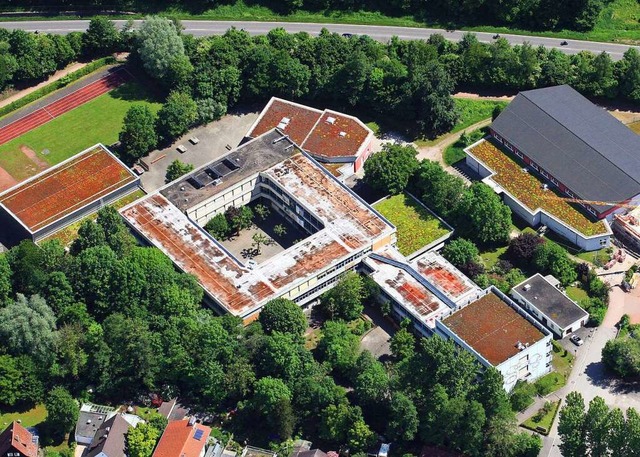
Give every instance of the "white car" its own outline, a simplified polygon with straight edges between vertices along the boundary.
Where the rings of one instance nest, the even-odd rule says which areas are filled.
[[[570,339],[575,345],[580,346],[585,342],[577,335],[572,335],[570,338]]]

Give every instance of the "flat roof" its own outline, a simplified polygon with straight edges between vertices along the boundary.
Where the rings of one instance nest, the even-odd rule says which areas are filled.
[[[301,151],[296,144],[274,128],[262,135],[244,144],[224,156],[197,169],[183,176],[178,180],[161,189],[160,193],[181,210],[184,211],[213,196],[241,181],[266,169]]]
[[[589,216],[584,209],[578,209],[578,204],[566,202],[567,197],[561,194],[551,186],[544,190],[542,185],[543,181],[533,173],[522,170],[529,167],[513,154],[500,145],[494,139],[488,140],[484,138],[466,150],[488,168],[494,172],[489,178],[510,194],[533,213],[540,209],[551,215],[563,223],[586,236],[606,235],[611,232],[602,220],[596,220],[595,216]]]
[[[568,85],[557,86],[520,92],[491,125],[492,129],[506,139],[583,199],[620,202],[640,194],[640,137],[603,109],[595,105]],[[601,213],[612,205],[593,205]]]
[[[371,258],[366,261],[376,269],[371,275],[383,291],[430,328],[435,328],[435,319],[450,311],[450,307],[432,293],[429,289],[410,274],[397,266]],[[385,249],[378,254],[399,262],[405,261],[398,252],[393,249]]]
[[[233,257],[161,193],[148,196],[120,210],[126,221],[152,244],[162,250],[182,270],[194,274],[204,289],[232,314],[246,315],[293,283],[309,277],[371,244],[379,237],[393,232],[393,227],[304,153],[298,153],[259,173],[273,182],[322,222],[324,228],[285,250],[250,269]],[[236,150],[252,154],[254,149],[246,149],[246,144]]]
[[[518,293],[531,303],[536,308],[555,323],[562,328],[567,327],[579,320],[588,316],[588,313],[563,293],[551,284],[548,280],[538,273],[513,288]]]
[[[329,159],[334,158],[354,158],[358,156],[365,145],[365,140],[374,133],[357,118],[346,114],[327,109],[323,111],[279,98],[273,97],[266,106],[255,123],[250,129],[247,136],[254,138],[276,127],[286,134],[303,149],[316,157]]]
[[[423,254],[411,261],[411,266],[419,273],[426,278],[443,293],[455,303],[458,305],[466,304],[470,301],[476,299],[482,290],[470,279],[438,253],[431,251]]]
[[[0,203],[32,233],[36,232],[81,208],[137,180],[133,173],[102,145],[96,145],[26,181],[8,190],[0,195]]]
[[[531,345],[545,338],[542,332],[493,292],[489,292],[484,296],[459,310],[442,321],[445,326],[494,366],[499,365],[520,352],[519,345]]]

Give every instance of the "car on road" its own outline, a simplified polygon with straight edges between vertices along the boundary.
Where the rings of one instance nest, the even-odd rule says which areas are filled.
[[[349,33],[343,33],[342,36],[346,38],[350,38],[354,36],[353,34]]]
[[[580,346],[585,342],[577,335],[573,335],[570,337],[570,341],[574,343],[575,345]]]
[[[568,45],[568,42],[567,41],[563,41],[559,44],[562,46],[564,46]]]

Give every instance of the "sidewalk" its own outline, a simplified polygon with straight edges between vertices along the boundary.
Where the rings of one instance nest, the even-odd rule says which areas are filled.
[[[22,90],[1,101],[0,102],[0,108],[1,108],[47,85],[58,80],[71,73],[85,67],[88,63],[83,63],[75,62],[56,72],[46,80],[34,86]]]

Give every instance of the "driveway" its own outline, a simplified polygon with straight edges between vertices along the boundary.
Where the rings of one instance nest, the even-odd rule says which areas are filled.
[[[219,120],[191,130],[167,148],[153,151],[143,160],[150,166],[150,170],[141,175],[141,184],[147,193],[151,193],[165,185],[165,176],[168,165],[176,159],[193,165],[197,168],[228,153],[227,145],[235,148],[240,142],[258,116],[258,113],[250,112],[251,113],[230,114]],[[195,146],[189,142],[189,138],[196,136],[201,141]],[[188,151],[182,154],[176,150],[178,145],[184,145]]]
[[[636,296],[626,294],[618,287],[614,287],[611,292],[609,309],[602,325],[596,329],[582,329],[579,334],[585,342],[577,351],[574,367],[566,386],[554,394],[563,399],[570,391],[577,391],[581,393],[587,405],[596,396],[602,397],[608,406],[621,408],[623,411],[630,407],[640,410],[640,390],[637,385],[624,383],[614,377],[606,370],[601,358],[602,350],[607,342],[615,337],[617,332],[615,325],[623,314],[630,310],[640,308],[640,293],[636,292]],[[544,439],[541,456],[550,456],[557,457],[561,456],[558,446],[559,441],[557,431],[558,418],[549,436]]]

